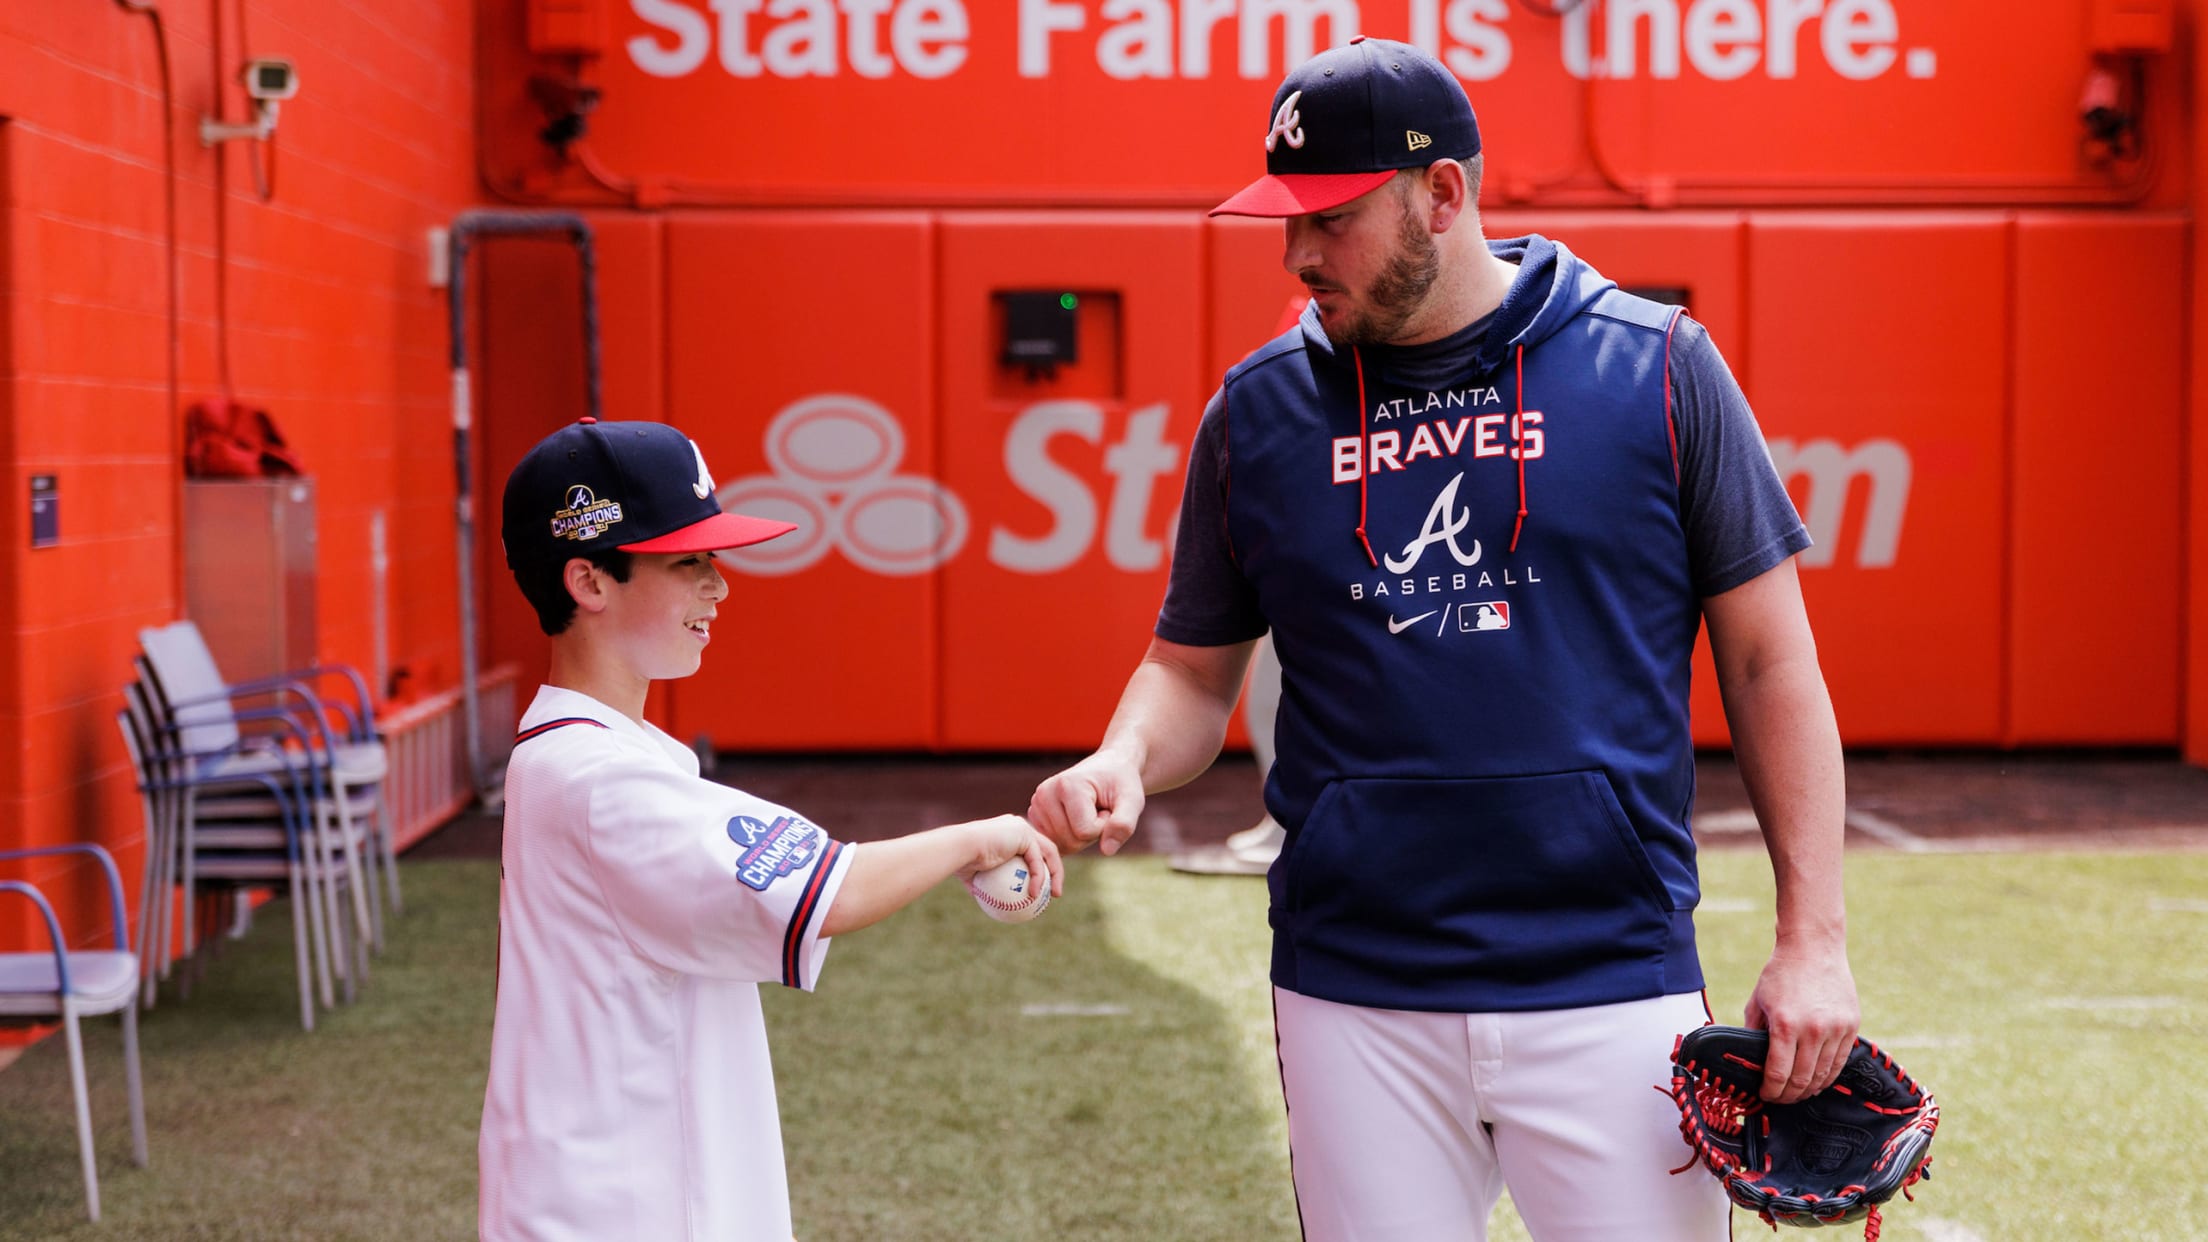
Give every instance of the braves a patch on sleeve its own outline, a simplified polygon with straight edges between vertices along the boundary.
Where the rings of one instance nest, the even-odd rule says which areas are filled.
[[[778,816],[770,824],[744,814],[729,819],[726,834],[742,851],[737,862],[736,877],[747,886],[763,893],[777,880],[803,868],[818,854],[825,836],[818,827],[793,815]]]

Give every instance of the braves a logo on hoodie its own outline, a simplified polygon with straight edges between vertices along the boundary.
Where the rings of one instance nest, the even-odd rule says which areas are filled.
[[[1527,563],[1482,564],[1486,549],[1479,538],[1461,538],[1474,523],[1474,513],[1457,498],[1465,476],[1461,469],[1440,490],[1419,529],[1399,550],[1380,555],[1380,567],[1398,577],[1348,583],[1351,600],[1442,595],[1540,583],[1540,576]],[[1511,628],[1508,601],[1461,604],[1468,611],[1457,619],[1456,629],[1465,632]],[[1441,564],[1442,573],[1417,573],[1428,551],[1439,546],[1455,565]],[[1403,634],[1413,622],[1434,615],[1432,610],[1400,623],[1390,611],[1387,624],[1390,634]],[[1446,616],[1434,632],[1438,635],[1449,632],[1450,620]]]

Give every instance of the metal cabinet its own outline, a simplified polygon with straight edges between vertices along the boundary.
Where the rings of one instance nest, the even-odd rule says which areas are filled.
[[[316,492],[312,477],[188,481],[185,486],[186,596],[188,615],[199,624],[226,681],[237,682],[317,663]]]

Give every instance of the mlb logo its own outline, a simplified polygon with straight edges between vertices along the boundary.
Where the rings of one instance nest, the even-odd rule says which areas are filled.
[[[1511,626],[1509,601],[1495,600],[1461,604],[1458,609],[1459,628],[1461,632],[1507,630]]]

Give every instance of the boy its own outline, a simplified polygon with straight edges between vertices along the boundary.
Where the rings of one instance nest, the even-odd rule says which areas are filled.
[[[507,775],[496,1021],[479,1145],[481,1236],[488,1242],[791,1238],[790,1211],[758,981],[812,989],[831,937],[881,920],[950,875],[969,876],[1017,856],[1063,893],[1058,850],[1017,815],[947,826],[880,843],[842,845],[793,812],[699,777],[695,754],[642,718],[650,682],[696,673],[725,584],[710,553],[788,534],[791,524],[722,512],[700,450],[672,426],[584,419],[542,440],[516,467],[505,488],[502,531],[508,564],[552,641],[549,676],[523,717]]]

